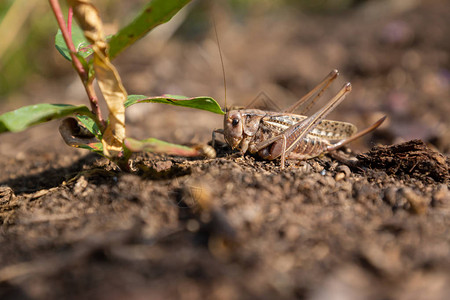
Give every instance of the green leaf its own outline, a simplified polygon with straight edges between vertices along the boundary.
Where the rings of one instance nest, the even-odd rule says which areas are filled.
[[[94,152],[103,156],[104,156],[103,151],[103,146],[101,142],[96,142],[98,143],[92,143],[81,145],[78,146],[78,148],[86,149],[92,152]]]
[[[113,35],[110,41],[110,46],[109,55],[112,60],[114,58],[126,48],[144,36],[155,27],[168,21],[183,7],[191,0],[154,0],[149,2],[135,18],[133,21],[121,29],[117,34]]]
[[[169,143],[155,138],[151,138],[145,139],[140,141],[132,138],[126,138],[124,142],[125,147],[132,152],[146,152],[161,153],[170,155],[174,155],[188,157],[193,157],[202,155],[198,150],[193,148],[181,145]]]
[[[85,58],[92,54],[93,50],[89,47],[90,43],[85,38],[82,30],[77,26],[72,26],[72,40],[74,44],[77,54],[82,57]],[[55,37],[55,46],[60,53],[68,60],[71,61],[70,52],[64,40],[61,30],[58,29],[58,31]]]
[[[83,124],[89,132],[91,132],[97,139],[101,140],[102,138],[102,134],[100,129],[93,119],[87,116],[83,115],[79,115],[76,117],[79,121],[79,122]]]
[[[43,103],[34,105],[22,107],[16,110],[4,113],[5,114],[0,115],[0,133],[7,132],[16,132],[21,131],[31,126],[67,116],[76,113],[89,116],[92,118],[93,116],[89,109],[85,105],[77,106],[62,104],[49,104]]]
[[[225,114],[221,109],[219,104],[211,97],[195,97],[191,98],[179,95],[165,95],[154,97],[149,97],[142,95],[129,95],[125,104],[125,108],[135,104],[140,103],[160,103],[173,105],[186,107],[199,109],[208,111],[219,114]]]

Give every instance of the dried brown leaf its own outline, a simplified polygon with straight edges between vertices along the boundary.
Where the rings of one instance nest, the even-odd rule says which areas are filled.
[[[125,109],[124,104],[127,98],[127,93],[122,84],[119,74],[107,55],[108,45],[104,37],[102,21],[97,10],[89,0],[68,0],[69,5],[73,7],[74,14],[87,39],[92,43],[92,48],[94,52],[93,64],[97,80],[108,107],[109,111],[109,122],[103,136],[102,142],[105,155],[109,157],[115,156],[122,151],[122,147],[125,136]]]

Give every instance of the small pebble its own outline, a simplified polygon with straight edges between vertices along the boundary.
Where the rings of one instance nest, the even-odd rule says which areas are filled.
[[[341,172],[337,173],[335,176],[335,180],[338,181],[339,181],[345,178],[346,177],[345,173]]]
[[[196,232],[200,229],[200,225],[198,221],[194,219],[189,219],[186,224],[186,229],[191,232]]]
[[[447,185],[443,184],[441,184],[437,190],[437,191],[433,193],[432,200],[432,206],[444,207],[449,205],[450,203],[450,193],[448,188]]]
[[[384,199],[390,206],[394,207],[396,204],[397,200],[396,199],[397,189],[398,188],[390,186],[392,187],[388,187],[384,192]]]
[[[341,165],[337,167],[337,172],[340,172],[345,174],[345,177],[349,177],[351,175],[351,171],[349,167],[345,165]]]
[[[344,165],[341,165],[336,168],[337,174],[335,176],[335,180],[338,181],[350,176],[351,175],[351,171],[348,166]]]
[[[172,167],[173,163],[170,161],[159,161],[155,163],[155,168],[157,172],[162,172],[168,170]]]
[[[80,176],[75,184],[73,189],[74,195],[82,195],[82,194],[86,189],[88,185],[88,182],[84,176]]]
[[[422,214],[426,213],[428,207],[428,203],[427,199],[422,196],[415,193],[412,189],[406,187],[400,190],[402,195],[407,201],[410,205],[410,211],[413,213],[418,214]]]

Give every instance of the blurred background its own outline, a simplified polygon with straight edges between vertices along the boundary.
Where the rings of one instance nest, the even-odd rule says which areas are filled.
[[[341,75],[310,113],[325,103],[347,80],[353,83],[353,92],[331,115],[330,119],[352,122],[362,129],[384,115],[388,116],[387,122],[375,133],[351,146],[358,150],[367,149],[378,143],[389,144],[419,138],[446,154],[450,154],[450,37],[450,1],[440,0],[256,0],[204,1],[198,0],[188,5],[170,22],[162,26],[121,54],[115,61],[129,94],[159,95],[166,93],[190,96],[211,95],[224,107],[224,86],[220,58],[213,25],[215,19],[223,56],[227,83],[227,104],[244,106],[256,97],[284,108],[296,101],[333,69],[338,69]],[[57,103],[88,104],[83,88],[70,63],[63,58],[54,47],[56,23],[47,1],[27,0],[7,0],[0,2],[0,113],[25,105],[44,102]],[[212,130],[221,126],[223,117],[206,112],[153,104],[132,107],[127,113],[128,134],[137,138],[155,137],[178,143],[207,143]],[[94,1],[105,23],[107,33],[113,33],[130,20],[146,1],[135,0],[123,1],[102,0]],[[2,140],[17,146],[17,141],[31,149],[40,146],[43,137],[57,145],[62,142],[51,123],[16,135],[2,135]],[[10,153],[13,148],[1,144],[0,153]]]

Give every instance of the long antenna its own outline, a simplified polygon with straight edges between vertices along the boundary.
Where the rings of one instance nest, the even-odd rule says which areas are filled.
[[[216,25],[215,18],[213,18],[214,29],[218,47],[220,58],[223,76],[224,87],[225,101],[225,111],[227,111],[227,91],[226,78],[224,64],[222,55],[221,48]]]

